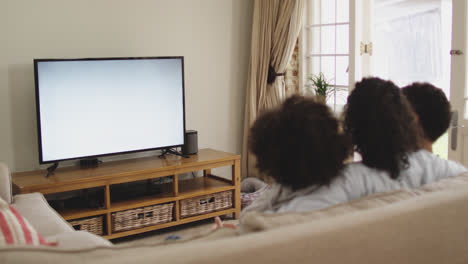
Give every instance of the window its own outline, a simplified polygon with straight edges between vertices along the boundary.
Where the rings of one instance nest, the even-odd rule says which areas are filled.
[[[303,54],[304,64],[303,69],[304,83],[306,87],[310,85],[308,77],[322,73],[335,90],[327,99],[327,103],[336,112],[340,112],[346,101],[348,95],[349,85],[348,71],[349,63],[349,0],[308,0],[306,10],[303,34]]]

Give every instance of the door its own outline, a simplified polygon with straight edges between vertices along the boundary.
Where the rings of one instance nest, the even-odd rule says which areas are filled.
[[[460,162],[468,167],[468,133],[467,129],[468,125],[468,108],[466,103],[468,99],[467,94],[467,60],[466,56],[467,46],[467,19],[468,7],[465,0],[453,0],[452,46],[451,55],[451,81],[450,100],[454,114],[451,127],[449,130],[449,158]]]
[[[433,152],[444,158],[448,158],[463,162],[468,166],[468,145],[465,159],[463,155],[465,132],[463,128],[465,121],[468,125],[468,113],[465,109],[466,93],[466,59],[464,54],[458,55],[450,55],[450,50],[459,50],[463,53],[466,46],[466,0],[439,0],[360,0],[350,2],[356,2],[351,11],[356,15],[353,21],[355,38],[352,42],[356,48],[354,54],[354,64],[356,69],[353,75],[357,80],[365,76],[376,76],[394,81],[397,85],[401,87],[414,82],[428,82],[443,89],[450,101],[454,110],[458,110],[458,118],[454,119],[453,127],[433,145]]]

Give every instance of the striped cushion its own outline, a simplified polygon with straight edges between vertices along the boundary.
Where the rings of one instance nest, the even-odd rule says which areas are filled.
[[[5,201],[0,198],[0,246],[11,245],[28,245],[37,246],[41,245],[48,246],[53,246],[57,243],[49,243],[40,235],[37,232],[26,219],[23,218],[18,211]]]

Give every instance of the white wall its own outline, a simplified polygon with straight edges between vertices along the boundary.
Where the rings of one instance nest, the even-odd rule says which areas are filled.
[[[90,0],[1,0],[0,8],[0,160],[6,161],[14,172],[40,168],[38,160],[33,64],[33,58],[123,57],[130,56],[185,56],[185,78],[186,128],[198,130],[199,148],[209,147],[235,153],[241,153],[243,114],[250,48],[252,13],[252,0]]]

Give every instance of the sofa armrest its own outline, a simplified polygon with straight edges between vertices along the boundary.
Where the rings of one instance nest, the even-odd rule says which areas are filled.
[[[12,185],[10,172],[7,164],[3,162],[0,162],[0,198],[4,200],[10,204],[12,203]]]

